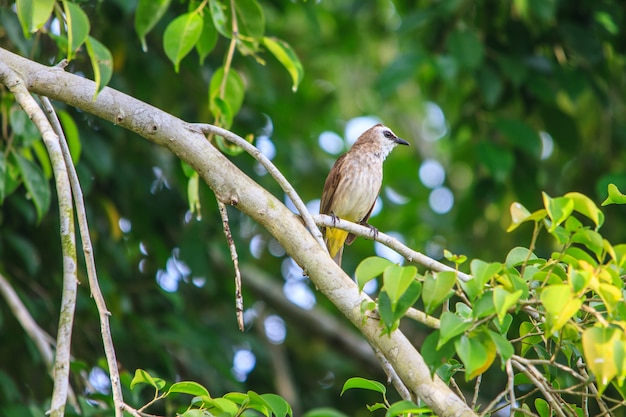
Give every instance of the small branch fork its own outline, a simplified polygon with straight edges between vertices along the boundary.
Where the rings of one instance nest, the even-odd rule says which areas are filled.
[[[190,129],[201,132],[205,135],[217,135],[242,148],[263,166],[276,181],[283,190],[292,201],[305,222],[305,226],[322,247],[326,247],[321,233],[306,206],[293,187],[271,161],[257,148],[241,137],[225,129],[209,124],[190,124]]]

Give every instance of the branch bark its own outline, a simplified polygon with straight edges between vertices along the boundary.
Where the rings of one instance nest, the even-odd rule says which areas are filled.
[[[303,225],[299,217],[295,215],[276,198],[247,176],[207,141],[202,133],[192,125],[147,104],[110,88],[104,88],[94,101],[95,85],[92,81],[40,65],[4,50],[0,49],[0,60],[21,73],[30,91],[59,100],[130,130],[158,145],[166,147],[194,168],[222,202],[235,206],[267,229],[280,243],[290,256],[306,270],[314,284],[353,323],[372,345],[378,348],[390,362],[407,388],[414,392],[440,416],[470,417],[477,415],[438,377],[431,377],[430,372],[419,352],[399,330],[388,336],[381,336],[379,321],[362,317],[360,305],[372,299],[360,293],[353,282],[330,257]]]
[[[76,241],[71,187],[58,137],[47,119],[45,114],[31,95],[28,88],[24,84],[25,79],[17,74],[24,74],[9,65],[4,59],[0,59],[0,82],[6,85],[14,95],[16,100],[35,124],[42,135],[43,141],[51,161],[58,198],[60,223],[60,232],[63,260],[63,287],[56,346],[56,352],[53,370],[54,385],[49,414],[53,417],[63,417],[65,410],[65,405],[68,397],[71,349],[71,340],[78,287]]]

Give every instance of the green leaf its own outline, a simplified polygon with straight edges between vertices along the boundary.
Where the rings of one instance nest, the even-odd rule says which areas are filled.
[[[496,311],[493,299],[493,290],[487,290],[479,297],[474,301],[472,303],[472,317],[478,319],[494,315]]]
[[[381,257],[373,256],[367,258],[360,262],[355,271],[356,280],[360,291],[362,291],[366,283],[381,275],[386,268],[394,265],[393,262]]]
[[[472,326],[472,321],[462,318],[451,312],[447,311],[442,314],[440,320],[440,337],[437,345],[437,349],[441,348],[445,343],[462,334]]]
[[[598,386],[598,395],[601,395],[610,382],[617,374],[617,370],[615,358],[615,349],[616,342],[623,338],[623,332],[616,328],[608,327],[592,327],[584,330],[582,334],[582,344],[585,361],[588,367],[595,376]]]
[[[576,192],[569,192],[563,196],[572,200],[574,204],[574,210],[589,218],[594,222],[596,226],[596,230],[601,227],[604,221],[604,214],[596,205],[590,198],[583,194]]]
[[[455,349],[457,354],[465,366],[466,374],[466,380],[470,380],[486,371],[493,362],[496,352],[495,345],[492,340],[476,336],[470,337],[465,335],[455,341]]]
[[[259,3],[255,0],[238,0],[234,3],[235,5],[239,33],[248,38],[259,39],[263,37],[265,30],[265,17],[262,9]],[[231,1],[226,3],[230,5]]]
[[[17,0],[16,5],[17,13],[24,35],[28,38],[30,34],[40,29],[48,20],[52,13],[55,2],[55,0]]]
[[[538,345],[542,341],[542,337],[538,334],[538,330],[532,323],[528,322],[522,322],[520,325],[519,332],[521,340],[521,356],[525,356],[526,352],[530,349]]]
[[[586,229],[577,231],[572,237],[572,242],[579,243],[583,245],[588,249],[592,251],[599,259],[604,248],[604,241],[602,235],[595,231]]]
[[[174,65],[176,74],[178,73],[182,59],[194,48],[201,35],[204,23],[202,18],[197,13],[192,12],[181,15],[168,24],[163,37],[163,44],[166,55]]]
[[[468,260],[466,255],[459,255],[451,253],[448,249],[444,249],[444,258],[451,262],[455,263],[456,265],[460,265]]]
[[[42,220],[43,215],[48,211],[51,199],[51,194],[48,182],[45,177],[40,167],[31,161],[18,154],[13,154],[28,193],[36,209],[38,222]]]
[[[512,223],[507,230],[508,233],[514,230],[521,224],[525,222],[530,221],[538,222],[542,220],[547,214],[546,210],[542,209],[535,212],[531,214],[524,206],[517,202],[513,202],[510,207],[510,212],[512,220]]]
[[[571,318],[577,313],[582,305],[583,300],[573,294],[570,286],[565,284],[563,285],[552,285],[545,288],[541,291],[540,300],[545,309],[547,314],[546,321],[547,329],[549,333],[555,332],[561,329],[567,322]]]
[[[209,12],[205,10],[202,17],[203,19],[203,25],[201,35],[196,44],[196,49],[198,53],[200,61],[200,65],[203,65],[205,59],[208,55],[214,48],[217,42],[218,37],[218,33],[216,29],[211,16]]]
[[[277,417],[293,416],[293,412],[291,407],[285,399],[278,395],[270,393],[259,395],[268,405],[273,414]]]
[[[113,58],[109,49],[97,40],[90,36],[88,36],[86,43],[87,51],[91,62],[94,73],[94,80],[96,84],[96,92],[94,93],[93,100],[97,98],[97,93],[101,91],[108,83],[112,77],[113,69]]]
[[[393,308],[395,309],[395,306],[400,298],[414,280],[417,273],[416,267],[412,266],[403,267],[395,265],[386,267],[383,273],[383,285],[382,289],[388,293]]]
[[[554,232],[558,226],[566,220],[572,213],[574,209],[574,202],[572,199],[564,197],[551,198],[547,193],[543,192],[542,194],[545,208],[552,222],[548,230],[550,232]]]
[[[212,19],[215,27],[220,34],[228,38],[232,37],[232,27],[230,16],[226,9],[227,6],[223,4],[218,0],[209,0],[209,7],[211,14]]]
[[[190,381],[182,381],[172,384],[168,391],[168,394],[173,393],[182,393],[191,395],[196,396],[206,396],[210,397],[208,390],[203,386],[196,382]]]
[[[162,17],[168,8],[172,0],[139,0],[136,11],[134,22],[135,31],[140,39],[143,51],[147,52],[146,36]]]
[[[131,389],[134,389],[135,386],[139,384],[146,384],[154,387],[157,391],[161,389],[165,386],[165,381],[160,378],[156,378],[151,376],[148,372],[142,369],[137,369],[133,378],[131,381],[130,386]]]
[[[205,403],[208,406],[213,407],[229,415],[235,416],[239,412],[239,408],[236,403],[226,398],[215,398]]]
[[[360,389],[364,389],[377,392],[383,395],[387,394],[386,393],[386,387],[378,381],[366,379],[358,377],[352,377],[347,380],[344,384],[340,395],[344,395],[342,394],[349,389],[353,389],[357,388]]]
[[[515,306],[523,293],[522,289],[511,293],[499,286],[494,288],[493,295],[493,300],[497,315],[500,323],[503,323],[505,317],[508,311],[511,307]]]
[[[483,286],[498,274],[499,274],[502,269],[502,264],[496,262],[492,263],[487,263],[483,261],[478,259],[474,259],[470,264],[470,269],[474,280],[479,283],[479,285]]]
[[[534,402],[535,406],[540,417],[549,417],[552,415],[550,406],[549,405],[547,401],[541,398],[536,398]]]
[[[500,354],[503,364],[512,357],[515,352],[513,345],[506,337],[498,333],[488,330],[487,332],[491,339],[495,343],[496,351]]]
[[[509,141],[513,146],[525,152],[531,156],[537,158],[541,155],[541,140],[537,131],[523,122],[517,119],[500,118],[495,121],[495,128],[501,132]]]
[[[527,261],[527,260],[531,260],[538,259],[534,253],[530,253],[529,248],[519,247],[515,247],[508,253],[505,262],[506,266],[510,268],[521,265]]]
[[[265,30],[265,17],[262,8],[256,0],[237,0],[235,3],[235,9],[236,13],[238,34],[243,38],[247,38],[255,41],[259,40],[263,37]],[[228,38],[232,38],[232,28],[233,30],[232,17],[231,2],[222,0],[209,0],[209,6],[214,24],[219,33]]]
[[[247,394],[249,401],[239,404],[246,406],[244,407],[256,410],[260,413],[266,416],[271,417],[272,415],[271,411],[269,410],[269,406],[266,402],[260,395],[253,391],[248,391]]]
[[[600,283],[596,289],[595,287],[595,292],[601,297],[607,310],[607,312],[612,316],[614,312],[619,304],[623,303],[623,296],[621,291],[616,286],[609,284],[604,283]]]
[[[320,407],[308,411],[301,417],[348,417],[347,415],[333,408],[324,407]]]
[[[264,37],[262,43],[286,69],[292,78],[292,91],[296,92],[301,81],[302,81],[304,74],[304,70],[300,61],[295,52],[288,43],[280,39],[272,37]]]
[[[420,282],[416,280],[412,280],[409,286],[406,290],[400,297],[394,308],[394,320],[398,320],[402,318],[408,309],[414,305],[417,301],[419,297],[421,292],[422,286]]]
[[[622,194],[617,187],[613,184],[608,184],[608,197],[603,201],[601,205],[604,206],[611,204],[626,204],[626,195]]]
[[[455,30],[448,38],[447,46],[449,51],[459,65],[459,67],[471,70],[477,69],[482,63],[484,56],[483,46],[476,33],[468,30]]]
[[[227,105],[230,116],[226,121],[228,127],[233,118],[239,111],[243,102],[245,94],[245,87],[243,81],[237,72],[231,68],[226,77],[224,71],[224,67],[220,67],[212,76],[209,87],[209,109],[215,116],[225,112],[223,104]]]
[[[63,0],[63,3],[67,26],[67,36],[68,44],[67,57],[68,61],[72,60],[76,51],[87,40],[90,29],[90,23],[87,15],[79,6],[66,0]]]
[[[201,215],[201,206],[199,194],[199,185],[200,181],[199,179],[199,175],[195,170],[191,175],[188,180],[187,189],[187,196],[189,205],[189,209],[191,213],[196,215],[199,218]]]
[[[424,277],[424,284],[422,293],[422,297],[426,312],[430,313],[433,311],[453,294],[452,288],[453,288],[457,280],[455,271],[445,271],[432,274],[426,274]]]
[[[438,343],[440,338],[440,331],[437,330],[427,336],[422,345],[421,351],[424,360],[428,366],[432,375],[439,369],[450,361],[450,359],[454,356],[455,352],[453,343],[449,343],[438,347]]]
[[[386,291],[380,291],[378,299],[378,310],[381,319],[384,325],[384,329],[383,334],[389,334],[399,327],[399,320],[397,320],[392,303],[388,294]]]
[[[429,413],[433,412],[429,408],[425,407],[420,407],[411,401],[407,400],[403,400],[392,404],[386,412],[385,417],[394,417],[402,415],[406,415],[412,413],[414,414]]]

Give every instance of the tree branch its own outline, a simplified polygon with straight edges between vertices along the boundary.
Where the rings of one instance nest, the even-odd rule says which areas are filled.
[[[467,281],[472,278],[464,273],[456,270],[406,246],[394,238],[382,232],[378,231],[374,237],[371,228],[339,218],[334,218],[328,215],[320,214],[313,216],[315,223],[321,227],[333,227],[347,231],[358,236],[377,241],[387,246],[402,255],[409,263],[416,263],[426,267],[430,270],[440,272],[448,271],[456,273],[458,278],[463,281]]]
[[[156,144],[166,147],[194,168],[221,201],[232,204],[263,226],[275,237],[290,256],[305,269],[316,286],[359,330],[371,344],[378,347],[393,366],[407,388],[416,393],[439,416],[471,417],[477,415],[440,378],[431,376],[430,370],[417,350],[399,330],[382,337],[378,321],[362,316],[361,304],[372,300],[365,295],[360,294],[355,284],[335,262],[306,229],[298,218],[280,201],[247,176],[206,140],[203,134],[192,125],[136,99],[108,87],[103,89],[94,101],[95,85],[92,81],[36,64],[0,48],[0,61],[5,62],[25,77],[28,88],[32,91],[64,102],[137,133]]]
[[[40,98],[49,120],[60,140],[60,145],[66,168],[68,173],[75,205],[79,230],[83,244],[83,250],[90,289],[99,313],[102,339],[111,382],[113,400],[115,405],[115,417],[122,417],[124,404],[122,390],[116,356],[109,323],[110,313],[107,308],[105,300],[100,288],[97,273],[85,207],[83,195],[78,176],[76,172],[63,130],[59,120],[50,101],[46,96]]]
[[[54,366],[54,386],[51,400],[50,413],[52,417],[63,416],[68,395],[70,363],[71,340],[75,307],[76,303],[78,279],[77,275],[76,248],[71,188],[58,137],[55,133],[42,110],[31,95],[26,87],[23,79],[19,77],[14,69],[7,66],[4,60],[0,58],[0,81],[7,86],[14,95],[16,100],[34,123],[40,132],[52,163],[58,199],[60,222],[60,233],[63,256],[63,288]]]

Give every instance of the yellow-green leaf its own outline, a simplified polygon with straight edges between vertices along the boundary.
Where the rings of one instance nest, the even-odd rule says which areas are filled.
[[[93,37],[89,36],[86,42],[87,51],[91,62],[94,73],[94,80],[96,84],[96,92],[94,93],[93,100],[95,100],[99,92],[107,85],[111,78],[113,70],[113,58],[111,53],[106,46],[105,46]]]
[[[583,352],[587,366],[596,377],[600,396],[606,387],[617,374],[617,370],[615,358],[615,346],[616,342],[623,338],[623,332],[615,328],[609,327],[605,328],[601,327],[592,327],[583,331],[582,338]]]
[[[282,65],[286,68],[292,79],[292,91],[297,91],[299,85],[304,75],[304,70],[302,65],[295,52],[288,43],[280,39],[272,37],[263,37],[263,44]]]
[[[67,57],[68,61],[72,60],[76,51],[87,40],[90,29],[90,22],[85,12],[77,5],[66,0],[64,0],[63,3],[67,27],[67,36],[68,44]]]

